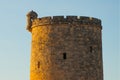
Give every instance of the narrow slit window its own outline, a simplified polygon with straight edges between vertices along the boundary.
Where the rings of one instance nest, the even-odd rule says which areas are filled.
[[[63,53],[63,58],[64,60],[68,58],[67,57],[66,53]]]
[[[91,47],[90,45],[90,51],[92,54],[93,49],[92,45]]]
[[[37,65],[39,69],[40,67],[40,62],[38,60],[38,64]]]

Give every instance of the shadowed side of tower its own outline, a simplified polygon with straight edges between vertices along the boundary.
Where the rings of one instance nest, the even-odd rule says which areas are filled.
[[[95,18],[85,17],[82,16],[78,18],[77,16],[68,16],[65,18],[62,16],[54,16],[52,17],[46,17],[40,18],[34,17],[36,18],[29,18],[32,20],[28,20],[31,22],[31,27],[27,28],[32,34],[32,44],[30,72],[30,80],[103,80],[103,74],[102,55],[102,46],[101,31],[102,29],[101,22],[100,20]]]

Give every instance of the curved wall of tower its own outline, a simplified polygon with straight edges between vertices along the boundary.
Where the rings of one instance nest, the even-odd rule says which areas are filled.
[[[66,18],[65,18],[62,16],[55,16],[51,17],[46,17],[34,19],[32,22],[31,32],[32,34],[32,48],[31,55],[30,74],[30,80],[103,80],[103,74],[102,55],[102,45],[101,32],[102,28],[101,24],[101,20],[94,18],[90,17],[86,17],[82,16],[81,17],[73,16],[66,16]]]

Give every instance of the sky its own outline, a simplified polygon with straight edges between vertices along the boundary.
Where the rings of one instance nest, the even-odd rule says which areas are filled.
[[[37,12],[39,17],[50,16],[62,15],[66,16],[67,15],[86,16],[94,17],[98,18],[102,20],[102,27],[103,27],[102,31],[103,59],[104,76],[104,80],[120,80],[120,45],[120,41],[119,43],[120,37],[120,32],[119,34],[120,26],[120,1],[118,0],[28,0],[0,0],[0,80],[29,80],[30,66],[30,61],[31,41],[31,33],[29,33],[26,29],[26,15],[29,11],[33,10]]]

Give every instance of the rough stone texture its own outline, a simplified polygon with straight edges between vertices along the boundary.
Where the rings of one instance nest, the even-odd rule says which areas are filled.
[[[53,17],[47,17],[34,19],[32,22],[31,30],[32,36],[32,46],[31,57],[30,76],[30,80],[103,80],[103,74],[102,55],[102,45],[101,32],[102,28],[100,19],[86,17],[68,16],[65,18],[62,16],[55,16]]]

